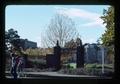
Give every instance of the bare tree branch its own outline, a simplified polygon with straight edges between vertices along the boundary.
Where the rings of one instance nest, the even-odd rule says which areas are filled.
[[[57,40],[58,40],[61,47],[64,47],[65,43],[71,40],[72,39],[76,38],[78,34],[76,30],[76,28],[75,24],[72,20],[72,19],[67,16],[58,14],[57,13],[53,19],[52,17],[50,24],[49,23],[48,27],[46,31],[46,35],[45,39],[46,39],[44,43],[52,47],[56,45]]]

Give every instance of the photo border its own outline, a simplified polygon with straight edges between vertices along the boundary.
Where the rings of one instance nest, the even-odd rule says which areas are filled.
[[[0,3],[0,45],[1,43],[0,48],[0,54],[1,52],[0,57],[0,79],[5,80],[8,78],[5,78],[5,53],[4,48],[5,50],[5,10],[6,6],[11,5],[113,5],[115,9],[115,17],[118,16],[120,15],[118,15],[117,15],[116,11],[119,10],[118,6],[115,5],[115,2],[112,2],[112,0],[59,0],[61,1],[53,0],[1,0]],[[120,43],[116,44],[116,40],[117,38],[116,36],[120,35],[118,34],[120,33],[116,32],[117,29],[118,32],[117,26],[118,28],[119,24],[118,22],[120,22],[119,20],[120,20],[119,18],[115,18],[116,25],[115,25],[115,64],[114,62],[115,66],[114,64],[115,68],[115,72],[113,73],[115,73],[112,79],[111,80],[107,79],[108,80],[105,79],[104,81],[104,79],[96,81],[96,79],[87,79],[87,82],[86,79],[74,79],[75,81],[78,80],[80,81],[78,82],[88,83],[92,82],[93,83],[98,83],[98,81],[100,81],[99,84],[101,81],[106,82],[106,80],[108,84],[109,81],[109,83],[113,80],[114,80],[120,76],[116,75],[119,74],[119,70],[118,69],[120,66],[120,65],[117,64],[119,64],[119,60],[118,60],[120,57],[118,55],[119,51],[120,50],[116,49],[116,46],[120,45],[118,44]],[[19,82],[17,83],[31,83],[29,79],[18,79]],[[36,82],[36,84],[38,80],[38,82],[43,80],[40,79],[37,79],[37,81],[34,79],[32,79],[32,82]],[[67,81],[71,82],[69,81],[74,82],[70,80]],[[14,79],[10,80],[10,81],[14,81],[12,80]],[[119,13],[120,14],[120,10]],[[63,82],[62,80],[61,82]],[[51,79],[50,80],[51,82]]]

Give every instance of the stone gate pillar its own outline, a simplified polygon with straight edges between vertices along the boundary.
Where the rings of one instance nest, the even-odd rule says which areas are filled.
[[[54,48],[54,54],[55,60],[53,60],[55,64],[55,69],[58,70],[61,68],[61,63],[60,59],[61,53],[61,49],[57,40],[57,44]]]
[[[80,68],[84,67],[84,46],[82,45],[82,41],[80,39],[80,43],[77,47],[77,53],[76,51],[77,58],[77,68]]]

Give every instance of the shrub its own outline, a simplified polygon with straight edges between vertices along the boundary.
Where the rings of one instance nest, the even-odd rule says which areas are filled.
[[[76,76],[77,75],[87,75],[88,73],[85,68],[79,68],[75,69]]]
[[[87,75],[87,71],[83,68],[71,69],[65,68],[67,69],[62,69],[58,72],[61,73],[67,74],[78,75]]]
[[[71,68],[70,64],[68,64],[67,67],[68,69]]]
[[[103,74],[101,69],[91,68],[83,68],[71,69],[65,68],[67,69],[62,69],[58,72],[61,73],[65,74],[78,75],[86,75],[99,76],[112,76],[113,74],[113,72],[108,69],[106,69],[104,70],[105,74],[104,72]]]

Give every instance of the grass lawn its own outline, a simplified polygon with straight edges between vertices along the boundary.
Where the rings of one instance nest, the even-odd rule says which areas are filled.
[[[102,65],[100,64],[85,64],[85,68],[102,68]],[[106,64],[105,63],[104,68],[110,69],[114,69],[113,65],[111,64]],[[76,63],[69,63],[67,64],[66,65],[70,64],[69,65],[71,66],[69,67],[73,67],[75,70],[76,66]]]
[[[85,64],[85,67],[88,68],[102,68],[102,64]],[[104,68],[113,69],[114,68],[112,64],[104,64]]]

